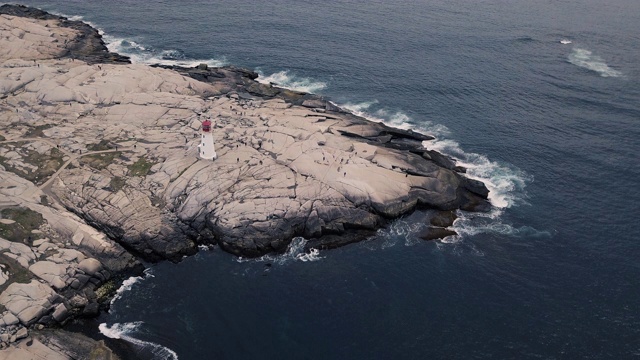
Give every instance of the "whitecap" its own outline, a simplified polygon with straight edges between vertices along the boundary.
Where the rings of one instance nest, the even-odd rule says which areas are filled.
[[[164,65],[169,66],[194,67],[200,64],[206,64],[212,67],[218,67],[226,65],[226,59],[195,59],[185,56],[181,51],[173,49],[158,50],[142,45],[140,42],[133,39],[115,37],[104,33],[103,39],[109,51],[128,56],[134,64]]]
[[[348,103],[339,105],[334,103],[333,104],[351,112],[352,113],[356,115],[365,117],[366,113],[365,112],[372,106],[378,103],[378,100],[374,100],[372,101],[368,101],[356,103]]]
[[[451,157],[456,160],[457,164],[467,169],[466,176],[483,182],[487,187],[489,191],[489,199],[492,205],[499,208],[507,208],[520,203],[526,203],[526,193],[524,190],[526,183],[534,179],[524,172],[512,166],[489,160],[486,156],[475,153],[467,153],[462,150],[457,142],[447,139],[437,139],[430,141],[426,141],[422,144],[428,149],[437,151]]]
[[[495,234],[518,238],[525,237],[552,237],[552,233],[548,231],[538,230],[529,226],[523,226],[517,227],[499,220],[502,215],[504,210],[499,208],[493,208],[489,213],[476,213],[461,211],[457,212],[458,217],[455,221],[451,229],[456,231],[460,236],[471,236],[479,234]]]
[[[178,356],[176,352],[167,347],[151,342],[142,340],[135,338],[132,334],[139,330],[143,323],[141,320],[136,322],[122,323],[115,323],[109,327],[106,323],[101,323],[99,326],[99,331],[107,337],[115,339],[121,339],[136,345],[141,349],[152,354],[155,359],[178,360]]]
[[[123,281],[122,285],[116,290],[116,293],[110,302],[110,305],[113,305],[117,300],[121,298],[124,292],[131,290],[132,287],[138,282],[144,278],[140,276],[134,276],[136,277],[131,277]]]
[[[289,72],[288,70],[278,72],[268,75],[263,74],[259,69],[257,71],[259,75],[257,81],[264,84],[273,84],[279,87],[301,92],[312,93],[316,93],[327,88],[327,83],[304,77],[299,77]]]
[[[606,64],[603,59],[588,50],[575,47],[568,57],[568,61],[572,64],[595,72],[599,74],[603,77],[621,77],[624,75],[619,71],[613,69]]]
[[[563,44],[571,44],[572,42],[573,41],[566,39],[560,40],[560,43]]]
[[[240,263],[255,261],[260,262],[273,262],[282,265],[291,261],[313,262],[323,259],[320,255],[320,250],[311,247],[307,252],[305,249],[308,240],[302,237],[294,237],[283,254],[267,254],[255,259],[250,259],[239,257],[235,260]]]
[[[527,182],[531,181],[532,177],[512,166],[489,160],[486,156],[480,154],[464,152],[456,141],[447,138],[451,133],[446,126],[429,122],[424,122],[418,125],[406,113],[396,110],[391,110],[384,108],[370,111],[378,102],[374,101],[344,104],[339,106],[352,112],[356,115],[364,117],[371,121],[382,122],[390,126],[403,129],[410,129],[433,136],[437,139],[423,142],[423,146],[430,150],[434,150],[453,158],[461,166],[467,169],[466,176],[483,182],[490,191],[489,198],[492,205],[501,208],[506,208],[518,203],[525,203],[526,195],[524,191]]]

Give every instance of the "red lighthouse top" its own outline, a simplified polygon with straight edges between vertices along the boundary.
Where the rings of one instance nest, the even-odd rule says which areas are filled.
[[[210,132],[211,128],[211,122],[210,120],[206,120],[202,122],[202,128],[203,132]]]

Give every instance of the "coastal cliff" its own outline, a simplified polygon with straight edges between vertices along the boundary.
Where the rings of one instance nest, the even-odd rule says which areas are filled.
[[[255,72],[234,67],[209,68],[205,65],[189,68],[131,64],[126,57],[108,52],[98,31],[85,24],[23,6],[0,6],[0,123],[3,129],[0,140],[0,212],[0,240],[2,267],[0,340],[3,347],[24,337],[45,332],[44,327],[63,325],[73,317],[95,315],[124,278],[142,271],[141,261],[178,260],[197,251],[198,245],[215,245],[235,255],[252,257],[285,250],[295,236],[309,238],[308,247],[329,248],[364,239],[390,220],[419,208],[446,210],[483,210],[489,207],[485,184],[464,176],[464,169],[442,154],[424,149],[423,143],[433,137],[376,123],[348,113],[317,95],[301,93],[258,82]],[[211,119],[218,158],[214,161],[198,160],[199,131],[203,120]]]

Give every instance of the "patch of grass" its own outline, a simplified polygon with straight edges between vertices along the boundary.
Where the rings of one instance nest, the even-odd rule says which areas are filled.
[[[117,151],[113,152],[99,154],[95,154],[83,156],[78,159],[79,163],[93,168],[97,170],[102,170],[104,169],[114,162],[114,160],[120,156],[121,152]]]
[[[87,149],[90,151],[100,151],[113,149],[113,146],[111,146],[111,142],[103,139],[99,143],[87,145]]]
[[[145,158],[147,157],[141,157],[133,164],[129,166],[129,175],[132,176],[146,176],[149,172],[152,166],[155,165],[155,162],[150,161]]]
[[[4,291],[10,284],[15,282],[20,283],[29,283],[34,277],[30,271],[22,266],[17,261],[3,253],[0,253],[0,264],[4,264],[4,271],[9,273],[8,279],[0,288],[0,292]]]
[[[0,163],[6,170],[15,174],[38,185],[42,184],[47,181],[49,177],[57,171],[64,163],[63,159],[64,155],[58,148],[52,148],[47,154],[41,154],[36,151],[26,148],[19,147],[26,142],[19,142],[14,150],[22,156],[21,162],[38,167],[35,170],[13,166],[8,159],[4,157],[0,157]]]
[[[114,193],[119,191],[125,186],[126,182],[126,180],[121,177],[115,176],[111,178],[110,183],[110,188]]]
[[[0,141],[5,141],[6,139],[4,136],[0,135]]]
[[[97,297],[98,303],[102,303],[109,300],[115,293],[117,289],[115,281],[112,279],[106,282],[97,289],[95,291]]]
[[[51,124],[43,124],[45,125],[41,125],[33,127],[32,127],[25,133],[24,137],[44,137],[44,135],[43,131],[52,127],[54,126]]]
[[[20,242],[31,246],[33,240],[41,237],[41,234],[32,234],[32,230],[38,229],[45,221],[41,214],[26,208],[18,207],[14,207],[3,209],[0,213],[4,219],[14,220],[15,222],[11,224],[0,224],[0,236],[12,242]]]

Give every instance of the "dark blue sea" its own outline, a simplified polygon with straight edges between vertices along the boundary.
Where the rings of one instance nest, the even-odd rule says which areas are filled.
[[[461,235],[428,243],[415,236],[424,225],[424,211],[400,219],[371,239],[338,249],[308,255],[301,251],[305,239],[296,239],[287,254],[250,260],[239,259],[214,248],[175,264],[155,264],[144,278],[130,280],[113,303],[111,311],[100,318],[102,333],[131,342],[136,358],[199,359],[640,359],[640,16],[639,0],[396,0],[257,1],[237,0],[155,0],[21,1],[26,4],[85,20],[103,31],[110,48],[143,63],[237,65],[259,71],[261,80],[320,94],[363,116],[435,135],[438,140],[425,144],[452,156],[469,169],[469,175],[487,182],[495,209],[483,215],[461,213],[454,227]]]

